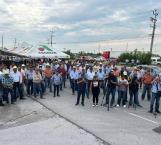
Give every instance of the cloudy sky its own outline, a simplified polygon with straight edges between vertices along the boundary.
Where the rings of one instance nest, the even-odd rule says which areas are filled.
[[[135,49],[135,48],[142,49],[149,49],[150,38],[147,36],[151,33],[152,29],[150,26],[151,23],[149,17],[152,16],[152,10],[157,8],[160,15],[158,16],[156,38],[154,49],[161,49],[161,42],[158,40],[161,40],[161,0],[29,0],[0,0],[0,35],[4,34],[4,45],[9,47],[9,46],[13,45],[14,39],[15,37],[19,43],[25,41],[32,44],[46,43],[49,38],[50,34],[50,30],[55,29],[55,35],[54,40],[56,43],[54,47],[62,49],[70,49],[73,51],[78,51],[82,50],[87,51],[96,51],[110,49],[116,50]]]

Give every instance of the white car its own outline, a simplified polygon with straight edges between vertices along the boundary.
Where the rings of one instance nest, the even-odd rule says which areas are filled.
[[[150,62],[154,65],[161,65],[161,57],[151,57],[151,61],[153,62]]]

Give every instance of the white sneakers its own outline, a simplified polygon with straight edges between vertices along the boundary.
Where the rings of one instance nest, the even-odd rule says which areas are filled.
[[[116,107],[120,107],[119,103],[118,105],[117,103]],[[126,105],[123,105],[123,108],[126,108]]]
[[[94,106],[98,107],[98,104],[94,105],[96,104],[93,104],[92,107],[96,107]]]

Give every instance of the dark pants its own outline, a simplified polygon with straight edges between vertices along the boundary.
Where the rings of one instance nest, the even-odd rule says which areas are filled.
[[[142,96],[142,100],[144,100],[144,99],[147,91],[147,99],[150,100],[151,98],[151,85],[149,84],[144,84],[143,89]]]
[[[41,83],[42,94],[46,93],[45,92],[45,84],[43,80]]]
[[[129,105],[132,105],[132,103],[136,105],[139,105],[138,96],[138,90],[133,90],[129,89],[130,98],[129,103]]]
[[[28,80],[27,85],[27,93],[28,95],[32,95],[33,93],[33,80]]]
[[[13,87],[14,93],[14,97],[17,98],[18,96],[18,94],[19,92],[20,98],[21,100],[23,97],[22,88],[20,87],[20,83],[18,82],[14,82]],[[18,92],[17,94],[17,89],[18,91]]]
[[[51,77],[45,77],[45,89],[49,88],[50,92],[52,92],[52,86],[51,81]]]
[[[104,80],[100,80],[99,82],[101,87],[103,91],[104,96],[105,94],[105,84]]]
[[[36,97],[38,93],[39,94],[41,99],[43,96],[42,92],[41,83],[33,83],[33,87],[34,97]]]
[[[160,98],[159,93],[152,93],[152,96],[150,106],[150,111],[153,111],[153,106],[155,101],[155,111],[159,111],[159,104]]]
[[[62,76],[62,83],[60,85],[60,90],[62,90],[63,86],[65,89],[66,85],[66,76]]]
[[[9,92],[11,96],[11,103],[15,102],[16,100],[15,96],[13,92],[13,89],[9,88],[5,88],[3,89],[4,93],[4,102],[5,100],[8,104],[9,103],[8,96]]]
[[[97,106],[99,99],[99,97],[98,99],[100,91],[98,90],[94,90],[92,91],[93,97],[93,104],[96,104]]]
[[[78,90],[77,96],[77,100],[76,104],[79,104],[80,98],[82,96],[81,104],[85,105],[84,104],[85,92],[85,90]]]
[[[121,103],[122,100],[122,105],[125,105],[126,103],[126,91],[119,90],[118,93],[118,99],[117,104],[120,105]]]
[[[58,97],[59,95],[59,89],[60,85],[54,85],[54,98],[56,96],[56,92]]]
[[[0,104],[3,100],[3,91],[4,93],[3,89],[0,89]]]
[[[77,85],[76,80],[71,80],[71,83],[72,93],[75,94],[76,86]]]
[[[92,81],[90,80],[88,80],[87,87],[87,98],[89,98],[90,90],[90,86]]]
[[[112,96],[110,103],[110,106],[114,106],[113,105],[115,102],[115,96],[116,88],[113,88],[109,87],[107,91],[106,98],[106,104],[108,104],[109,102],[110,93]]]

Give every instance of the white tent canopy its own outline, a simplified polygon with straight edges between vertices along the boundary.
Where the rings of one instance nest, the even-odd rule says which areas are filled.
[[[26,55],[27,57],[36,58],[49,58],[53,59],[62,58],[70,58],[70,56],[58,50],[51,48],[46,45],[40,45],[38,46],[33,48],[29,51],[28,51]]]
[[[31,58],[48,58],[52,59],[65,58],[70,58],[70,56],[60,51],[55,49],[56,48],[51,48],[46,45],[36,45],[38,46],[34,46],[27,51],[22,51],[18,53],[23,53],[23,55],[24,55]]]

